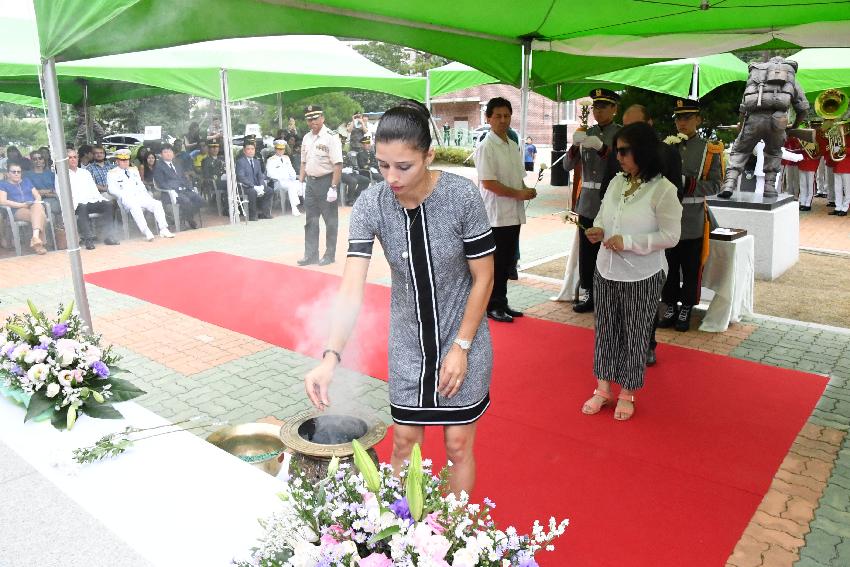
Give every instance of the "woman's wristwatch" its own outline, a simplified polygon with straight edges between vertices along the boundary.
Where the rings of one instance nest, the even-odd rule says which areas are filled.
[[[472,341],[459,338],[455,338],[454,343],[460,347],[462,351],[467,352],[470,350]]]

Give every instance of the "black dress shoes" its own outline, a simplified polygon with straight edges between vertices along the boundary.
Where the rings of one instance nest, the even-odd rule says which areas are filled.
[[[188,219],[187,222],[188,224],[191,229],[197,229],[198,227],[197,222],[192,219]]]
[[[298,260],[297,263],[300,266],[304,266],[308,265],[317,264],[320,262],[317,258],[304,257],[304,258]]]
[[[103,242],[107,245],[119,245],[120,243],[119,241],[111,237],[107,237]]]
[[[594,311],[594,302],[592,296],[588,295],[580,301],[573,305],[573,311],[577,313],[588,313]]]
[[[505,313],[513,318],[523,317],[524,313],[520,311],[514,310],[509,306],[504,309]]]
[[[690,328],[690,321],[692,310],[692,306],[683,305],[679,311],[678,315],[675,322],[675,330],[681,332],[687,332]]]
[[[657,326],[660,328],[669,328],[674,325],[678,315],[678,311],[676,303],[669,303],[666,308],[664,312],[659,319]]]
[[[732,191],[726,190],[716,195],[720,198],[724,199],[728,199],[732,197],[733,193]]]
[[[657,363],[656,353],[654,348],[649,348],[647,354],[646,362],[646,366],[653,366]]]
[[[504,310],[498,309],[487,310],[487,317],[498,322],[509,323],[513,323],[513,317],[504,311]]]
[[[323,257],[318,263],[319,266],[324,266],[329,265],[335,262],[335,259],[332,257]]]
[[[84,245],[87,250],[94,250],[95,248],[94,240],[93,238],[89,238],[83,240]]]

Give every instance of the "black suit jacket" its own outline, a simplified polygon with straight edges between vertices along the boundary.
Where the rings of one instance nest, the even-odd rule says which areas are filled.
[[[244,155],[237,160],[235,165],[237,182],[250,187],[264,185],[266,177],[262,167],[261,160],[255,157],[253,171],[247,157]]]
[[[180,165],[176,160],[172,162],[176,170],[176,172],[163,161],[159,159],[154,169],[154,181],[159,189],[175,190],[188,188],[191,186],[186,177],[185,173]]]

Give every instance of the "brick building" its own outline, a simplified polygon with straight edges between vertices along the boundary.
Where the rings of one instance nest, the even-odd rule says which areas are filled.
[[[503,97],[511,102],[514,114],[511,126],[518,131],[520,127],[520,90],[512,86],[500,84],[489,84],[465,89],[431,99],[432,114],[436,123],[438,131],[442,132],[443,125],[447,123],[453,130],[452,144],[454,144],[454,132],[458,129],[465,131],[473,130],[486,123],[484,112],[489,99],[499,96]],[[535,144],[549,145],[552,141],[552,126],[556,123],[557,113],[557,103],[532,91],[529,96],[528,121],[528,135],[532,137]],[[561,104],[563,116],[561,123],[568,123],[571,137],[572,132],[578,125],[577,105],[575,101],[568,101]]]

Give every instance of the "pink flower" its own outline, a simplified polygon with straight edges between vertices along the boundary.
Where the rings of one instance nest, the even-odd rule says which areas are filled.
[[[368,556],[359,560],[358,563],[359,567],[392,567],[394,562],[384,554],[375,552]]]
[[[322,545],[331,546],[336,545],[339,543],[333,536],[329,534],[326,534],[321,536],[320,541]]]
[[[425,521],[430,527],[434,533],[440,535],[444,533],[445,529],[438,521],[438,513],[434,512],[426,516]]]

